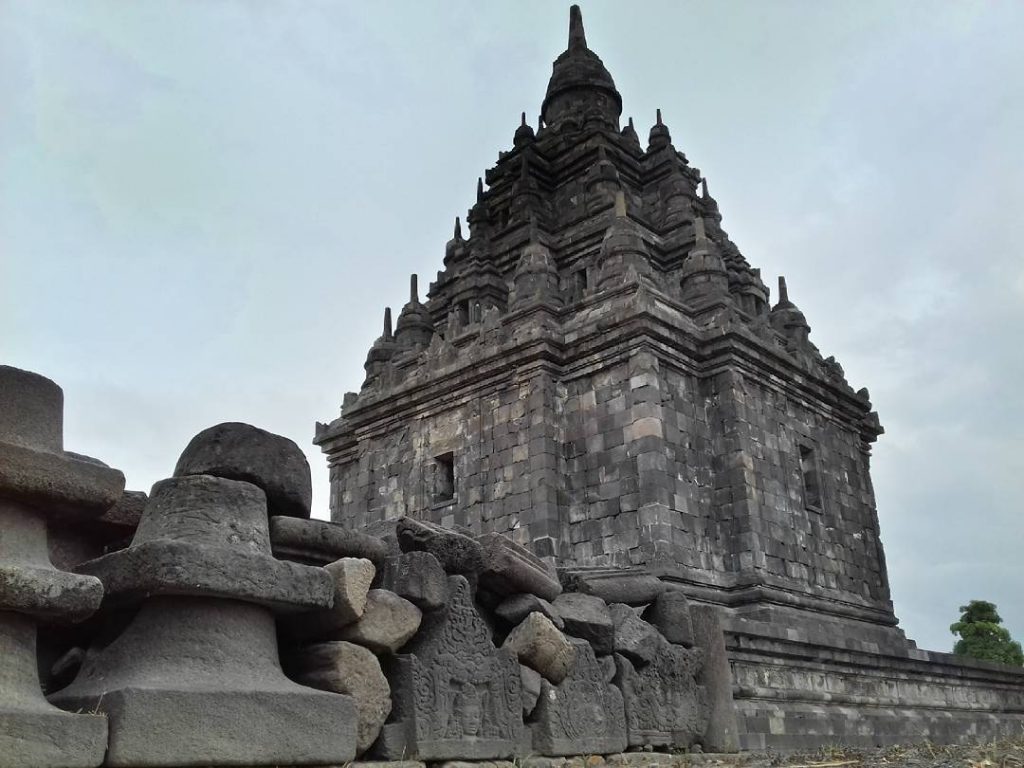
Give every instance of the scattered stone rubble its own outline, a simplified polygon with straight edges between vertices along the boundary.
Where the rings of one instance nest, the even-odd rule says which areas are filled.
[[[707,726],[729,713],[729,666],[710,675],[704,659],[725,661],[721,630],[711,616],[687,647],[673,644],[640,614],[665,602],[676,615],[689,615],[685,598],[668,599],[659,586],[629,574],[568,583],[586,591],[565,592],[555,569],[521,546],[498,535],[477,536],[408,518],[394,520],[380,538],[308,518],[308,470],[291,441],[244,424],[222,424],[202,432],[189,443],[171,478],[156,483],[150,495],[123,492],[124,476],[99,462],[64,453],[61,441],[61,390],[51,381],[16,369],[0,367],[0,606],[0,753],[19,766],[324,765],[361,759],[438,761],[519,759],[534,755],[611,754],[658,743],[680,748],[728,749]],[[49,632],[51,648],[37,653],[36,625],[78,621],[74,631]],[[106,533],[100,551],[86,522],[104,518],[120,525],[117,535]],[[63,570],[49,560],[50,539],[60,539]],[[75,525],[48,526],[51,521],[74,518]],[[90,545],[75,547],[78,531]],[[608,603],[599,594],[628,601]]]

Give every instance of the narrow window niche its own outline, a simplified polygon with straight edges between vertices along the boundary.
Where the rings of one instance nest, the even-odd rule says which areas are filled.
[[[822,512],[822,494],[817,459],[814,449],[806,445],[800,445],[799,448],[804,504],[807,509],[818,512]]]
[[[584,268],[575,272],[574,275],[573,296],[578,300],[582,299],[586,293],[588,285],[588,277],[587,270]]]
[[[455,494],[454,455],[451,451],[434,458],[433,475],[433,504],[446,504],[454,500]]]

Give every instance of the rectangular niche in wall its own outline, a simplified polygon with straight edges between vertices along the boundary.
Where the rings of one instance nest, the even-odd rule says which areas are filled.
[[[820,476],[818,471],[816,457],[813,448],[805,445],[799,445],[804,504],[807,509],[820,512],[822,508],[822,496],[820,484]]]
[[[433,475],[433,503],[438,504],[445,504],[455,499],[454,455],[451,451],[434,458]]]

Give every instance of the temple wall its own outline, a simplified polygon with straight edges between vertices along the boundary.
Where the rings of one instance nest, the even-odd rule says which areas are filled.
[[[1024,725],[1024,670],[941,653],[918,650],[908,643],[878,643],[852,639],[856,634],[840,623],[820,623],[815,627],[795,628],[735,619],[726,623],[726,644],[730,659],[741,749],[802,749],[828,744],[869,747],[911,742],[978,743],[1019,735]]]

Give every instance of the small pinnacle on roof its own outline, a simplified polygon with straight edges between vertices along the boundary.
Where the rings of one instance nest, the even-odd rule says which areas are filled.
[[[629,129],[635,132],[634,122],[632,117],[630,116],[628,119],[628,125]]]
[[[384,320],[383,338],[385,341],[389,341],[393,340],[392,316],[390,307],[385,307]]]
[[[460,217],[456,216],[455,220],[454,231],[454,239],[459,240],[463,240],[462,234]]]
[[[478,202],[482,201],[483,197],[483,182],[482,177],[478,177],[476,192],[476,198]]]
[[[701,195],[703,199],[707,199],[709,196],[707,182],[706,178],[701,178]]]
[[[579,5],[572,5],[570,9],[569,35],[568,42],[568,50],[586,49],[587,45],[581,11]]]
[[[662,114],[661,110],[659,107],[656,111],[656,124],[660,126],[663,125]]]
[[[778,306],[785,306],[790,304],[785,276],[779,276],[778,281],[779,297]]]
[[[521,124],[522,128],[527,126],[525,110],[521,113]]]
[[[414,273],[410,275],[410,303],[419,303],[418,292],[418,275]]]

